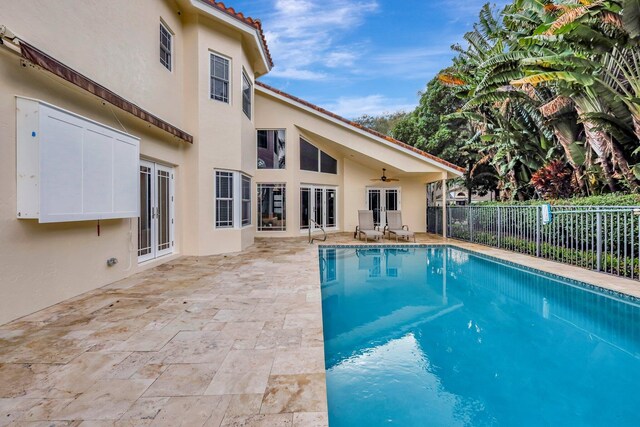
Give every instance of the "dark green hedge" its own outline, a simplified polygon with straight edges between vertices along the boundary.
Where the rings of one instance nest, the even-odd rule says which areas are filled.
[[[531,200],[523,202],[481,202],[473,205],[486,206],[512,205],[528,206],[526,205],[533,206],[545,204],[575,206],[585,206],[589,205],[602,206],[629,206],[640,205],[640,195],[635,194],[614,193],[610,194],[586,197],[578,197],[567,199],[547,200]]]

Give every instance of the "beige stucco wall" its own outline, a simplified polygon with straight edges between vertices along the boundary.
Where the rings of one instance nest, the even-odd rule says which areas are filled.
[[[16,215],[16,116],[15,95],[37,98],[121,130],[120,122],[128,132],[141,138],[141,156],[175,166],[176,184],[176,253],[180,253],[182,244],[182,219],[185,208],[181,195],[185,190],[185,182],[183,178],[185,145],[159,131],[153,131],[136,119],[118,110],[105,106],[96,98],[36,69],[22,67],[18,59],[0,52],[0,140],[5,141],[0,146],[0,195],[0,265],[0,324],[125,277],[154,264],[137,265],[137,219],[100,221],[100,237],[97,233],[97,221],[41,224],[34,220],[17,220]],[[116,257],[120,263],[107,268],[106,259]]]
[[[286,183],[287,232],[258,231],[256,235],[265,237],[298,236],[305,233],[300,231],[300,188],[302,184],[336,186],[338,190],[338,231],[354,231],[357,224],[357,210],[367,209],[366,187],[391,187],[400,189],[403,220],[413,231],[424,232],[426,228],[426,183],[443,178],[443,170],[420,159],[377,141],[367,136],[297,107],[292,103],[278,98],[263,90],[256,90],[256,129],[286,129],[286,168],[281,170],[271,169],[260,169],[256,171],[256,183]],[[338,175],[299,170],[299,140],[300,136],[338,160]],[[388,176],[396,175],[402,180],[390,184],[370,181],[382,174],[382,168],[392,169]]]
[[[188,70],[199,84],[190,86],[187,96],[197,104],[195,113],[198,120],[194,123],[198,137],[197,152],[193,154],[191,163],[196,170],[194,177],[195,186],[189,196],[189,205],[198,207],[189,214],[195,226],[190,228],[188,254],[207,255],[239,251],[253,244],[255,226],[229,229],[216,229],[214,220],[215,216],[214,203],[214,174],[216,169],[242,172],[253,177],[256,163],[254,123],[242,112],[242,76],[243,70],[253,82],[253,71],[250,60],[242,47],[240,34],[222,27],[203,16],[188,16],[189,26],[194,26],[193,32],[189,33],[187,41],[195,52],[191,56],[197,65]],[[210,99],[210,53],[214,53],[230,59],[230,102],[226,103]]]
[[[0,12],[0,24],[5,25],[22,38],[52,56],[161,118],[193,135],[194,145],[182,142],[44,71],[22,65],[17,57],[5,51],[0,52],[0,176],[0,303],[0,324],[117,280],[181,255],[203,255],[241,250],[253,243],[254,227],[230,231],[213,228],[213,169],[219,167],[253,173],[256,151],[245,149],[256,143],[253,123],[242,114],[240,75],[243,66],[252,79],[253,71],[249,64],[255,62],[241,45],[241,37],[219,23],[202,18],[203,14],[171,0],[112,0],[108,2],[96,0],[59,0],[53,7],[52,2],[34,0],[27,2],[3,2]],[[101,234],[97,235],[97,221],[40,224],[35,220],[17,220],[16,215],[16,95],[39,99],[139,137],[141,158],[175,167],[175,254],[139,264],[137,257],[137,219],[101,221]],[[209,99],[209,49],[232,57],[232,105],[221,105]],[[158,33],[161,18],[174,34],[174,65],[171,73],[160,64],[158,57]],[[116,257],[120,262],[113,267],[106,267],[106,259]]]

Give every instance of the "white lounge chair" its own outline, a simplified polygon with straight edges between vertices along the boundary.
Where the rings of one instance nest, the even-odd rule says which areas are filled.
[[[387,220],[387,224],[384,230],[389,233],[389,239],[393,233],[396,237],[396,241],[398,241],[398,237],[401,237],[409,241],[410,238],[413,238],[415,244],[416,239],[415,238],[415,233],[409,230],[408,226],[402,224],[402,216],[400,211],[390,210],[386,212]]]
[[[378,240],[385,235],[374,225],[373,210],[358,210],[358,220],[359,224],[356,228],[356,230],[354,234],[354,238],[360,238],[363,233],[365,236],[365,240],[367,243],[369,238]]]

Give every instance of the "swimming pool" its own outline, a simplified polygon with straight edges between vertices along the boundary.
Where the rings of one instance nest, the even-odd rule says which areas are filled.
[[[450,246],[369,247],[321,247],[319,251],[322,289],[322,302],[330,427],[387,426],[593,426],[640,426],[640,307],[637,300],[557,277]]]

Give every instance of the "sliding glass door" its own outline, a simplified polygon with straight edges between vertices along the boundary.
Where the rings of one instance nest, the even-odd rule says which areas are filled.
[[[174,226],[174,176],[172,168],[152,162],[140,160],[140,215],[138,223],[138,261],[142,262],[172,253],[174,246],[173,230]]]
[[[306,230],[311,227],[313,231],[322,227],[326,229],[337,228],[337,193],[335,187],[317,186],[306,185],[301,187],[300,192],[300,226],[301,230]]]

